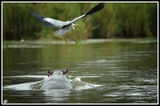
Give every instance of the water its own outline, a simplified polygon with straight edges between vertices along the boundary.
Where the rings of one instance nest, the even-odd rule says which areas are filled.
[[[75,44],[73,43],[67,44],[60,42],[32,42],[28,41],[20,42],[4,42],[3,49],[3,73],[2,79],[3,83],[2,102],[10,104],[37,104],[42,103],[47,104],[58,103],[73,104],[71,103],[79,104],[83,103],[90,104],[95,103],[99,104],[134,103],[158,103],[158,93],[157,79],[158,81],[157,72],[158,68],[157,61],[157,41],[153,39],[132,39],[134,40],[126,39],[127,40],[121,39],[117,40],[91,40],[85,41],[80,44]],[[38,84],[46,78],[48,69],[61,69],[63,70],[67,68],[69,69],[69,77],[74,87],[74,90],[58,90],[46,91],[46,92],[39,90],[39,86],[31,87],[31,85]]]

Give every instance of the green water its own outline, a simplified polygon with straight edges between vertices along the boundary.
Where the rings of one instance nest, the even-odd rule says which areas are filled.
[[[83,43],[79,44],[51,43],[29,42],[3,42],[3,75],[2,79],[3,83],[3,86],[19,84],[37,81],[44,79],[41,77],[17,77],[20,76],[30,76],[34,75],[43,76],[47,75],[47,69],[69,69],[69,75],[71,80],[77,78],[81,78],[82,81],[91,84],[102,85],[98,87],[87,88],[86,86],[80,87],[71,91],[67,91],[53,92],[47,93],[42,91],[36,90],[23,90],[7,89],[3,89],[2,95],[3,101],[7,99],[7,103],[54,103],[100,103],[104,104],[113,103],[157,103],[157,94],[153,93],[157,91],[157,44],[156,40],[146,40],[136,39],[132,40],[108,40],[107,41],[95,40],[92,42],[87,41]]]

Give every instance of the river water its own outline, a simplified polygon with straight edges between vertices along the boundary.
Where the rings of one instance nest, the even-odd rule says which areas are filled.
[[[34,41],[15,42],[13,41],[3,42],[3,58],[2,85],[3,89],[2,94],[2,102],[9,104],[50,104],[54,103],[77,104],[123,104],[132,103],[145,104],[150,103],[157,104],[159,95],[158,94],[158,87],[157,83],[158,79],[157,46],[157,39],[112,39],[110,40],[89,40],[81,42],[78,44],[74,44],[74,42],[67,44],[60,42],[42,42]],[[47,69],[61,69],[63,70],[67,68],[69,69],[69,76],[70,80],[74,87],[74,90],[61,90],[41,91],[38,87],[33,89],[34,84],[38,84],[47,77]]]

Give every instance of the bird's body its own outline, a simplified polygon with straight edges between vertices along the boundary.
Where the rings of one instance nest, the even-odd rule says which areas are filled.
[[[59,27],[60,29],[55,31],[54,33],[57,35],[62,36],[65,38],[63,35],[64,35],[68,32],[75,29],[75,26],[77,26],[76,21],[77,21],[82,18],[86,17],[88,15],[94,14],[93,13],[98,11],[102,9],[104,7],[104,3],[99,3],[98,5],[94,7],[89,11],[87,13],[73,19],[74,20],[68,21],[64,21],[66,22],[58,20],[46,17],[44,17],[40,15],[35,12],[31,11],[31,15],[38,21],[46,26],[53,27],[51,28]],[[72,39],[76,42],[77,41],[72,38],[71,39]],[[67,42],[66,38],[65,41]]]

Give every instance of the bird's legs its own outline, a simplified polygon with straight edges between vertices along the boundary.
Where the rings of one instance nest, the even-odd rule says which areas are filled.
[[[67,42],[67,41],[65,37],[66,36],[63,36],[65,40],[66,44]]]
[[[72,38],[68,35],[68,39],[69,38],[75,41],[76,45],[77,43],[77,41],[76,40]]]
[[[68,35],[68,39],[69,38],[75,41],[75,42],[77,45],[77,41],[76,40],[72,38]],[[69,30],[70,30],[70,29],[69,28]],[[69,31],[69,33],[70,33],[70,32]]]

